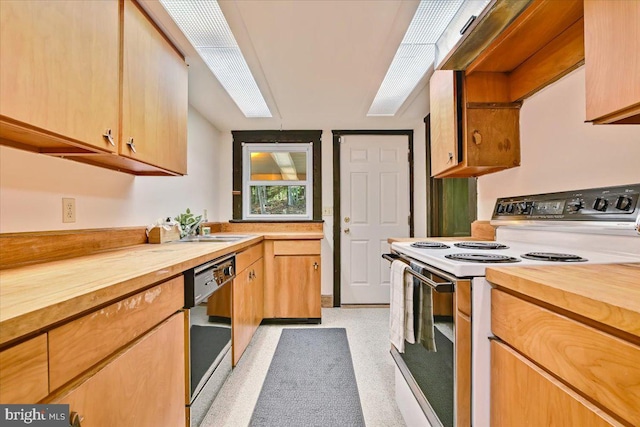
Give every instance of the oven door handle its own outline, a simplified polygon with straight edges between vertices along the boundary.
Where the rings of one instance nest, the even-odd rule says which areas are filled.
[[[454,282],[436,282],[417,272],[410,268],[405,271],[407,272],[439,293],[454,293]],[[403,258],[398,255],[393,253],[387,254],[382,254],[382,258],[392,262],[396,260],[400,260],[404,262]]]

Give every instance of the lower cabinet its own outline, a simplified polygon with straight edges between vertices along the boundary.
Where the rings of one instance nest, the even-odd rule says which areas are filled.
[[[262,258],[261,258],[237,274],[233,284],[232,334],[233,362],[233,366],[235,366],[249,344],[254,334],[262,320],[264,263]]]
[[[460,280],[456,286],[455,299],[455,392],[455,425],[458,427],[471,427],[471,350],[472,345],[471,330],[471,282]]]
[[[492,332],[500,340],[491,342],[491,426],[516,426],[524,420],[526,425],[593,426],[624,425],[640,425],[640,364],[640,346],[615,335],[612,329],[601,330],[596,323],[585,324],[580,318],[546,305],[494,288],[491,295],[491,318]]]
[[[267,273],[264,292],[264,318],[300,318],[321,319],[321,248],[319,240],[277,240],[265,242],[265,257],[267,265],[267,270],[271,269],[272,274]]]
[[[48,369],[47,346],[47,334],[43,334],[14,346],[0,352],[0,404],[13,404],[29,402],[36,402],[48,395]]]
[[[82,427],[123,426],[165,426],[170,427],[184,425],[185,415],[184,397],[185,393],[184,324],[184,314],[179,312],[124,349],[114,355],[94,371],[87,374],[85,379],[80,381],[78,386],[53,399],[50,403],[70,404],[70,414],[76,413],[80,420]]]
[[[592,427],[621,425],[607,416],[598,408],[533,363],[504,344],[495,341],[491,343],[491,427],[536,426],[587,426]]]

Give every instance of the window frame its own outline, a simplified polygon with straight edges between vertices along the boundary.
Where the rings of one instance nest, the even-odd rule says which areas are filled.
[[[233,169],[232,198],[233,222],[322,222],[322,178],[321,174],[322,166],[321,141],[322,130],[254,130],[252,131],[232,131],[233,141]],[[298,219],[288,216],[284,216],[279,219],[265,216],[253,219],[243,219],[244,199],[243,176],[244,171],[243,162],[243,143],[279,144],[284,143],[293,144],[297,143],[312,144],[312,219]]]
[[[243,159],[243,220],[311,220],[313,215],[313,144],[312,142],[304,144],[300,143],[242,143]],[[251,153],[254,152],[272,153],[283,152],[289,153],[294,152],[302,152],[306,153],[306,180],[251,180]],[[301,186],[305,187],[305,214],[251,214],[251,192],[249,191],[252,186]]]

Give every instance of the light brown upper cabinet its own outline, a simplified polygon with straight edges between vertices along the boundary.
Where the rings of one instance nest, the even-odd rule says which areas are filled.
[[[26,1],[0,1],[1,34],[0,49],[0,143],[29,151],[62,157],[138,175],[178,175],[186,173],[187,71],[182,57],[135,3],[130,1],[97,1],[83,0],[72,2]]]
[[[90,152],[117,153],[117,137],[119,129],[119,6],[117,1],[93,1],[61,2],[35,1],[0,1],[0,137],[28,149],[45,153],[66,152]]]
[[[437,70],[432,76],[430,82],[431,128],[431,175],[437,178],[477,176],[520,165],[519,120],[519,103],[499,102],[484,102],[483,95],[489,86],[491,91],[495,90],[493,86],[499,87],[501,83],[486,79],[473,79],[466,83],[462,73],[448,70]]]
[[[586,119],[595,123],[627,123],[640,124],[640,1],[629,1],[585,0],[584,6],[585,54],[586,78]]]
[[[126,0],[124,4],[123,67],[122,87],[123,91],[122,122],[120,155],[163,168],[181,174],[186,174],[187,118],[188,103],[187,96],[187,67],[182,57],[155,27],[134,2]]]

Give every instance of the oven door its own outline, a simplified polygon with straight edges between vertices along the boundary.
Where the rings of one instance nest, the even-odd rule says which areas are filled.
[[[456,278],[404,255],[394,254],[385,254],[384,258],[390,260],[400,259],[412,265],[411,273],[414,277],[414,306],[413,311],[416,316],[414,327],[416,331],[431,327],[433,321],[433,335],[436,351],[428,350],[420,336],[425,334],[417,331],[415,344],[405,343],[405,350],[402,354],[392,345],[391,352],[400,374],[396,378],[407,383],[400,386],[410,389],[417,405],[399,401],[398,404],[405,419],[426,419],[430,425],[448,427],[469,425],[470,413],[470,336],[471,330],[470,317],[460,312],[457,306],[457,289],[469,291],[469,281]],[[431,297],[431,305],[432,319],[425,318],[423,314],[428,307],[425,303],[425,299]],[[419,406],[422,414],[406,413]],[[462,348],[462,353],[458,353],[458,347]]]
[[[219,288],[204,302],[193,307],[188,310],[188,323],[184,326],[188,327],[189,345],[188,370],[189,386],[188,410],[191,426],[199,425],[204,417],[231,370],[231,300],[232,281],[228,281]]]

